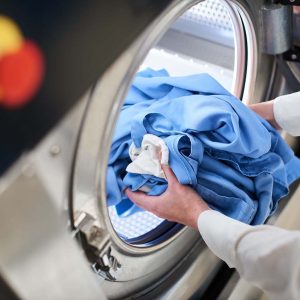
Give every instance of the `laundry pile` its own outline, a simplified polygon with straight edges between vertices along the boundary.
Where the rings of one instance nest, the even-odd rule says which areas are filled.
[[[112,143],[108,167],[107,186],[108,205],[115,205],[119,215],[126,217],[140,210],[123,194],[126,186],[135,191],[140,189],[150,195],[159,195],[167,189],[167,182],[160,166],[160,151],[162,161],[169,164],[180,183],[192,186],[212,208],[240,221],[250,224],[261,224],[275,211],[279,200],[288,193],[288,186],[300,176],[300,161],[272,126],[248,108],[243,103],[228,92],[215,80],[207,74],[200,74],[182,77],[170,77],[165,70],[154,71],[150,68],[138,73],[130,89],[121,111]]]

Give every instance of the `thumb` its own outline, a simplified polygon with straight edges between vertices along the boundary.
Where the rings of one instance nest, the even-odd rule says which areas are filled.
[[[125,193],[129,199],[133,202],[138,206],[146,210],[151,211],[152,211],[156,202],[156,197],[146,195],[145,193],[140,191],[134,192],[127,188],[125,191]]]
[[[165,175],[168,182],[168,185],[172,185],[176,183],[178,183],[178,181],[175,174],[174,173],[170,167],[171,166],[165,165],[162,164],[161,166],[163,170]]]

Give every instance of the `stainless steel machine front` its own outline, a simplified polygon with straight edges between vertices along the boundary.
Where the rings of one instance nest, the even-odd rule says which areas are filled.
[[[33,151],[24,155],[0,180],[0,202],[6,209],[0,211],[0,243],[6,247],[0,247],[0,270],[6,282],[15,289],[20,298],[29,299],[129,299],[186,299],[204,296],[223,263],[207,249],[198,232],[186,227],[169,224],[145,211],[127,219],[120,219],[111,207],[107,206],[105,189],[107,164],[114,128],[124,99],[137,71],[142,67],[166,68],[170,74],[179,75],[207,72],[211,74],[246,104],[263,101],[290,90],[276,63],[276,57],[290,48],[292,42],[291,21],[292,16],[290,7],[265,3],[265,1],[231,0],[206,1],[184,0],[174,0],[140,35],[99,78],[95,85],[88,90],[79,103]],[[289,63],[294,73],[300,71],[295,64]],[[270,25],[280,22],[272,31]],[[41,280],[34,280],[40,272]],[[14,234],[7,234],[13,230]]]

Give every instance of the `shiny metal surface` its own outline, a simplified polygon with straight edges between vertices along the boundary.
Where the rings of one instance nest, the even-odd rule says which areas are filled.
[[[246,65],[246,73],[244,79],[244,83],[241,100],[246,104],[253,103],[254,101],[254,89],[257,85],[256,78],[257,80],[258,60],[258,45],[257,47],[258,32],[255,31],[254,25],[254,21],[249,14],[245,6],[237,1],[233,1],[233,5],[235,10],[237,11],[240,16],[243,26],[247,43],[247,50],[245,54],[246,58],[243,60]],[[240,65],[237,62],[236,67],[238,69]]]
[[[21,161],[10,174],[6,174],[7,180],[1,183],[1,207],[6,209],[0,209],[0,266],[1,274],[21,299],[50,299],[86,299],[106,299],[100,288],[95,276],[88,267],[78,246],[67,231],[65,223],[62,219],[58,209],[53,205],[52,200],[35,173],[34,165],[28,164],[28,161]]]
[[[1,274],[14,289],[22,299],[66,299],[66,295],[73,299],[107,299],[102,292],[97,279],[86,263],[82,252],[71,236],[67,229],[68,219],[67,213],[69,194],[70,177],[74,151],[81,118],[83,113],[85,100],[83,98],[80,104],[68,115],[66,119],[57,126],[35,150],[27,155],[16,164],[13,169],[0,179],[0,202],[2,208],[0,212],[0,266]]]
[[[142,297],[163,295],[167,299],[182,299],[190,297],[201,284],[208,284],[210,279],[208,275],[218,271],[219,261],[204,245],[199,238],[198,232],[185,228],[168,240],[158,245],[146,248],[126,244],[117,235],[111,225],[107,209],[105,187],[107,160],[113,131],[120,107],[136,71],[150,49],[159,39],[174,20],[190,7],[200,1],[190,0],[175,0],[111,66],[102,76],[92,94],[87,93],[79,105],[46,139],[37,149],[26,158],[26,164],[15,166],[14,177],[3,177],[0,186],[0,201],[5,201],[9,208],[9,201],[14,205],[8,215],[1,211],[2,221],[18,232],[22,222],[31,226],[27,236],[10,236],[13,242],[20,238],[19,252],[7,251],[15,247],[10,246],[1,250],[0,265],[7,275],[8,281],[20,290],[25,299],[37,299],[32,293],[41,297],[42,285],[45,291],[51,290],[49,296],[70,295],[76,300],[75,290],[84,299],[94,299],[100,285],[109,298]],[[260,52],[260,28],[258,22],[261,0],[254,4],[250,1],[222,1],[230,11],[236,35],[236,54],[234,86],[236,96],[242,96],[246,102],[262,99],[265,95],[268,77],[272,64],[272,59],[263,57]],[[79,228],[80,220],[76,218],[86,211],[96,219],[95,224],[105,235],[105,245],[98,243],[100,256],[107,261],[107,248],[111,249],[109,254],[119,262],[120,266],[114,275],[115,281],[103,280],[98,277],[99,287],[88,269],[88,264],[66,231],[68,208],[68,201],[73,206],[72,219]],[[19,274],[24,275],[28,269],[35,279],[38,273],[44,276],[37,284],[28,278],[23,283]],[[22,198],[30,199],[27,206],[23,201],[24,218],[19,203]],[[83,283],[90,291],[89,297],[82,294],[89,292],[84,288],[78,291]],[[0,244],[6,238],[1,227],[0,232]],[[14,255],[22,260],[21,268],[17,267],[14,262],[19,262]],[[25,291],[25,284],[33,287],[31,291]],[[71,278],[76,285],[71,292]],[[97,240],[93,239],[89,243],[96,245]],[[69,277],[71,266],[74,278]],[[167,286],[171,277],[174,284]],[[242,25],[247,33],[245,38]],[[12,230],[5,225],[4,230]],[[56,281],[60,281],[55,291]],[[46,199],[42,201],[36,205],[39,199]],[[27,253],[26,259],[21,254]],[[248,48],[244,47],[246,39]],[[9,221],[10,215],[15,217]],[[16,189],[21,184],[22,189]],[[47,285],[46,278],[51,283]],[[34,235],[29,238],[30,232]]]
[[[220,1],[227,9],[230,16],[233,28],[234,34],[235,61],[234,62],[234,78],[231,91],[236,97],[241,98],[244,87],[244,81],[247,64],[246,66],[246,43],[245,36],[243,30],[243,26],[242,21],[236,8],[230,1]]]
[[[173,274],[170,274],[168,278],[164,279],[165,281],[159,289],[159,287],[143,296],[143,299],[158,299],[175,300],[190,299],[194,295],[195,291],[198,291],[198,295],[205,291],[210,282],[218,271],[221,265],[221,262],[207,247],[200,256],[196,247],[185,263],[186,268],[178,268],[178,270],[175,270]]]
[[[55,204],[60,210],[66,214],[68,214],[68,209],[70,197],[70,189],[72,168],[79,130],[89,96],[90,92],[87,92],[72,111],[58,125],[29,155],[28,159],[34,163],[36,172],[40,180],[41,180]]]
[[[119,217],[114,207],[108,207],[110,220],[115,230],[118,234],[124,241],[129,241],[127,240],[140,237],[143,235],[147,234],[159,226],[164,220],[148,212],[144,211],[136,213],[129,217],[123,218]]]
[[[220,44],[225,45],[232,48],[234,44],[232,23],[230,19],[228,11],[221,1],[217,0],[206,0],[191,8],[177,20],[174,23],[171,28],[185,33],[199,37],[199,38],[213,42],[215,44]]]
[[[83,206],[87,206],[86,202],[92,201],[99,206],[100,215],[98,215],[100,228],[107,230],[111,239],[112,253],[120,263],[122,267],[114,283],[104,282],[103,287],[110,298],[122,297],[131,292],[140,290],[146,282],[150,284],[166,273],[186,255],[196,242],[199,237],[197,232],[185,229],[164,243],[145,249],[126,244],[120,239],[111,226],[106,203],[105,180],[107,160],[114,126],[120,107],[136,71],[148,52],[176,18],[197,1],[174,1],[170,7],[158,19],[154,21],[148,29],[111,67],[102,77],[96,87],[87,111],[81,132],[75,166],[73,191],[75,211],[82,210]],[[120,282],[127,281],[126,287]],[[165,268],[160,268],[163,260]]]
[[[81,131],[75,163],[73,188],[74,212],[89,210],[93,206],[95,209],[94,214],[98,221],[98,227],[107,232],[110,239],[111,254],[120,262],[121,266],[114,282],[104,281],[103,287],[110,298],[124,297],[138,291],[143,288],[145,283],[150,287],[159,278],[166,276],[182,258],[188,256],[200,236],[195,232],[186,228],[166,241],[151,247],[143,248],[124,243],[118,236],[111,225],[107,209],[105,187],[107,162],[113,130],[119,111],[132,79],[147,53],[159,39],[174,20],[197,1],[174,1],[170,7],[156,20],[150,26],[140,37],[101,77],[90,100]],[[243,90],[249,101],[253,98],[252,92],[258,68],[256,56],[257,52],[256,43],[257,37],[252,23],[252,19],[241,3],[223,1],[230,11],[236,33],[237,57],[235,71],[235,92],[237,96],[241,95]],[[245,21],[247,30],[247,43],[249,38],[253,53],[248,55],[246,60],[245,39],[241,21]],[[201,261],[205,256],[202,245],[198,249]],[[198,275],[200,282],[206,275],[200,271]],[[248,85],[244,86],[244,74],[248,76]],[[246,61],[251,65],[247,68]],[[126,280],[126,289],[123,284]],[[163,261],[163,268],[160,266]]]
[[[258,16],[260,13],[261,4],[258,0],[256,3],[250,3],[250,8],[246,1],[231,1],[234,5],[241,17],[246,35],[247,43],[247,56],[246,60],[247,72],[245,78],[245,83],[243,93],[243,102],[248,103],[260,102],[258,101],[269,99],[268,89],[272,84],[272,74],[274,70],[273,65],[273,58],[266,56],[261,53],[261,41],[260,37],[262,34]],[[180,295],[181,299],[187,299],[191,297],[190,292],[190,283],[192,287],[194,281],[198,279],[198,281],[203,280],[202,275],[202,267],[200,266],[195,268],[194,272],[184,274],[178,281],[174,280],[174,284],[170,288],[166,288],[164,294],[168,300]],[[191,267],[192,268],[196,265],[196,261]],[[183,278],[183,283],[179,282]],[[198,288],[194,286],[194,291]]]
[[[276,54],[280,54],[288,50],[292,45],[292,14],[291,7],[282,5],[272,5],[266,5],[262,8],[261,13],[261,19],[263,31],[263,51],[266,53],[275,55]]]

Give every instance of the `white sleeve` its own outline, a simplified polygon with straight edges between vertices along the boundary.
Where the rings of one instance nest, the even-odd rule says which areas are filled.
[[[278,97],[274,100],[274,104],[273,109],[275,119],[279,126],[290,134],[294,136],[300,136],[300,91],[295,93]]]
[[[208,210],[200,214],[198,221],[198,228],[205,242],[212,252],[227,263],[229,267],[236,268],[242,278],[265,291],[271,299],[300,299],[300,231],[289,231],[268,225],[252,226],[247,225],[227,217],[222,214],[212,210]]]

